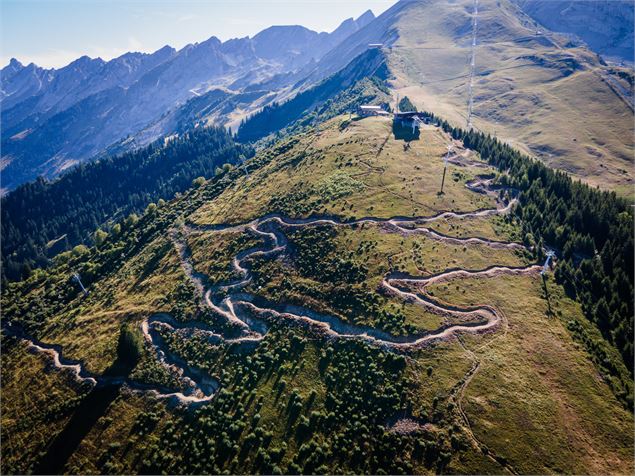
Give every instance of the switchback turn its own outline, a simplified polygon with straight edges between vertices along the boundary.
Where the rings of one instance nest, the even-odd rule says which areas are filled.
[[[476,244],[501,249],[525,249],[524,245],[512,242],[490,240],[484,237],[459,238],[445,235],[424,226],[439,219],[477,217],[507,213],[515,201],[511,200],[495,208],[478,210],[465,213],[445,212],[429,217],[397,217],[385,218],[367,217],[345,222],[335,217],[293,219],[273,213],[243,224],[207,225],[187,225],[170,233],[184,270],[196,289],[202,302],[231,327],[238,330],[238,336],[231,338],[221,331],[199,321],[182,322],[166,314],[155,314],[143,320],[140,325],[145,341],[155,352],[159,362],[177,372],[186,390],[175,392],[126,379],[90,374],[82,363],[64,358],[60,346],[40,342],[26,335],[17,326],[5,325],[5,331],[25,341],[32,351],[49,356],[55,368],[69,371],[77,381],[94,386],[125,383],[132,390],[146,392],[187,405],[204,403],[212,399],[220,385],[216,379],[197,368],[193,368],[169,350],[160,334],[159,329],[202,335],[212,344],[229,344],[243,351],[250,351],[263,339],[272,323],[280,321],[308,329],[314,334],[329,339],[357,339],[389,350],[403,352],[429,345],[436,341],[450,338],[460,333],[478,333],[491,332],[504,324],[504,316],[493,306],[486,304],[469,307],[453,305],[433,298],[425,291],[429,285],[469,277],[486,277],[540,273],[540,265],[520,267],[491,266],[483,270],[450,269],[434,275],[412,276],[401,273],[389,273],[383,277],[380,286],[383,292],[423,308],[427,311],[445,318],[444,324],[435,330],[400,336],[372,327],[345,322],[340,316],[319,313],[306,308],[285,303],[263,303],[263,299],[244,290],[253,279],[250,262],[255,257],[271,258],[286,253],[289,245],[284,230],[296,228],[321,226],[348,227],[365,224],[380,226],[387,232],[405,235],[418,234],[449,244],[471,245]],[[221,232],[248,232],[261,239],[262,244],[236,254],[232,260],[232,267],[238,277],[225,283],[209,285],[207,276],[195,271],[183,236],[193,231]],[[466,184],[472,191],[496,195],[491,188],[491,179],[477,179]]]

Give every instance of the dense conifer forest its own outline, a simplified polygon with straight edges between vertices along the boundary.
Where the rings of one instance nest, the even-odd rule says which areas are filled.
[[[223,164],[236,164],[253,155],[252,147],[235,143],[230,134],[222,128],[200,128],[187,133],[167,142],[162,139],[145,148],[118,156],[80,165],[53,182],[40,179],[20,187],[2,199],[2,281],[27,278],[33,268],[45,266],[51,256],[81,243],[91,244],[100,239],[101,232],[94,233],[105,221],[124,217],[128,214],[141,211],[153,201],[168,199],[190,187],[196,177],[212,177]]]

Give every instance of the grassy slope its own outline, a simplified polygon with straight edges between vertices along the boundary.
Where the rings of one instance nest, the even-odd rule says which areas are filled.
[[[103,372],[116,360],[116,347],[121,320],[137,320],[153,312],[170,311],[174,303],[170,302],[168,298],[185,279],[177,254],[167,237],[158,239],[149,244],[141,255],[132,256],[118,272],[92,287],[90,295],[85,298],[80,298],[69,305],[67,310],[48,323],[50,331],[43,340],[44,342],[57,343],[64,347],[64,355],[70,358],[86,362],[88,369],[95,372]]]
[[[534,36],[535,30],[527,28],[524,15],[506,1],[480,0],[479,6],[473,122],[477,128],[487,131],[543,160],[553,167],[564,169],[592,184],[615,189],[629,196],[633,194],[633,161],[634,145],[632,133],[633,112],[602,78],[609,73],[587,49],[566,47],[566,40],[556,36]],[[472,0],[465,0],[444,5],[430,2],[413,3],[398,21],[399,39],[389,55],[391,69],[396,77],[394,86],[402,96],[408,95],[418,107],[434,111],[461,126],[465,125],[467,110],[467,91],[472,35],[471,20]]]
[[[394,310],[399,309],[405,316],[404,324],[410,324],[417,330],[435,330],[443,323],[443,319],[415,305],[406,303],[396,298],[382,296],[378,289],[382,277],[390,270],[401,271],[414,275],[427,275],[439,273],[450,267],[461,267],[477,270],[486,268],[493,262],[501,265],[518,266],[530,264],[525,256],[506,250],[496,250],[483,246],[455,246],[420,237],[403,237],[395,233],[388,233],[379,226],[366,226],[362,229],[339,228],[336,232],[336,256],[343,257],[352,251],[356,262],[362,264],[368,271],[365,279],[352,288],[359,290],[370,290],[369,296],[380,296],[381,308]],[[274,301],[293,302],[319,311],[337,314],[348,321],[380,326],[373,315],[358,316],[349,309],[350,302],[334,305],[316,296],[326,296],[335,291],[339,283],[322,283],[311,276],[303,276],[300,271],[287,265],[282,258],[276,266],[266,267],[266,283],[256,282],[251,291]],[[315,268],[328,268],[331,262],[331,256],[317,257]],[[315,291],[311,298],[307,298],[303,289]],[[298,286],[289,290],[286,286],[289,282]]]
[[[629,412],[620,406],[589,362],[585,352],[574,342],[565,325],[568,319],[585,320],[578,305],[567,298],[559,287],[551,282],[549,286],[550,301],[554,314],[548,315],[541,278],[514,278],[465,279],[459,292],[453,286],[437,285],[431,289],[437,296],[449,302],[467,304],[488,301],[504,312],[509,322],[509,331],[494,338],[489,345],[484,346],[481,340],[471,337],[465,339],[467,347],[475,353],[482,365],[465,392],[463,405],[476,436],[505,458],[521,473],[563,473],[626,474],[632,472],[632,422]]]
[[[2,367],[2,474],[25,474],[32,470],[32,465],[37,459],[38,453],[64,426],[69,419],[73,408],[73,400],[81,393],[69,383],[64,375],[49,370],[43,357],[30,354],[22,344],[3,339]],[[47,391],[26,390],[39,385]]]
[[[362,121],[354,121],[341,133],[333,133],[340,120],[332,121],[319,139],[307,144],[312,138],[308,135],[298,147],[306,148],[306,157],[291,167],[279,168],[279,163],[273,163],[266,169],[243,179],[216,200],[205,205],[190,218],[196,224],[248,221],[281,208],[291,217],[305,217],[313,213],[335,215],[349,218],[365,216],[391,217],[397,215],[432,215],[444,210],[473,210],[494,205],[489,197],[468,192],[464,186],[465,181],[488,171],[474,168],[457,168],[450,174],[445,186],[445,195],[438,196],[436,187],[442,168],[441,157],[448,139],[435,128],[424,129],[420,140],[412,142],[411,149],[404,151],[403,142],[392,139],[389,121],[369,117]],[[376,250],[363,261],[370,270],[365,285],[374,290],[391,262],[394,268],[414,274],[441,272],[449,266],[464,266],[470,269],[483,269],[494,259],[497,263],[518,266],[526,263],[525,259],[512,253],[477,245],[468,247],[447,245],[422,237],[403,238],[398,235],[382,233],[378,226],[368,226],[362,229],[340,229],[337,233],[338,245],[342,252],[359,249],[363,241],[373,243]],[[450,226],[460,228],[459,236],[491,236],[495,239],[506,239],[510,236],[499,218],[487,219],[445,219],[432,227],[445,232]],[[314,280],[303,278],[290,268],[267,268],[269,281],[261,293],[269,298],[280,298],[280,283],[289,277],[315,289],[321,288]],[[418,327],[432,329],[439,324],[439,318],[423,311],[415,306],[405,306],[406,321]],[[283,294],[298,304],[311,303],[319,309],[338,313],[336,309],[294,293]],[[216,234],[209,237],[208,241],[223,239]],[[265,197],[281,198],[272,204]],[[314,203],[315,207],[302,207],[305,202]],[[311,190],[307,196],[298,194],[304,190]]]
[[[492,199],[486,196],[466,192],[464,183],[484,170],[473,168],[464,169],[462,181],[446,180],[443,196],[437,195],[443,168],[442,158],[449,140],[435,128],[424,128],[420,141],[413,141],[410,150],[404,151],[404,141],[395,140],[392,134],[390,121],[378,118],[371,118],[352,122],[340,133],[334,133],[342,121],[341,117],[328,123],[329,132],[314,138],[313,134],[302,135],[296,150],[304,150],[304,157],[272,162],[259,172],[242,178],[215,200],[204,205],[189,218],[195,224],[238,223],[250,220],[272,211],[281,211],[290,216],[303,217],[312,214],[333,214],[346,218],[369,216],[386,218],[399,215],[408,216],[432,215],[449,210],[470,211],[494,206]],[[334,200],[327,190],[329,181],[340,182],[344,179],[361,181],[363,186]],[[278,209],[271,205],[272,196]]]
[[[404,412],[429,422],[424,435],[427,440],[438,434],[441,442],[451,433],[457,434],[456,444],[448,470],[470,472],[501,472],[501,467],[482,455],[468,437],[455,408],[461,403],[477,440],[508,460],[516,469],[526,472],[631,472],[633,417],[623,410],[584,352],[572,340],[563,322],[572,319],[585,321],[576,305],[562,297],[562,291],[552,283],[550,300],[557,317],[546,316],[547,303],[535,278],[519,277],[507,279],[469,280],[444,284],[431,291],[451,303],[493,303],[507,315],[510,329],[487,336],[464,337],[463,342],[482,364],[461,398],[456,389],[473,364],[471,355],[457,339],[431,346],[412,355],[405,372],[390,379],[408,388],[401,395]],[[494,205],[489,197],[469,192],[463,184],[483,169],[462,168],[456,180],[446,180],[445,196],[436,195],[447,140],[437,129],[423,129],[421,138],[408,150],[390,134],[390,122],[375,118],[354,121],[340,132],[340,117],[325,125],[319,138],[304,134],[290,150],[280,152],[260,169],[243,176],[217,198],[205,201],[195,213],[182,218],[197,223],[241,222],[276,210],[295,217],[326,213],[344,217],[410,215],[430,215],[450,209],[466,211]],[[176,301],[194,306],[193,300],[180,297],[177,287],[185,280],[173,248],[166,236],[147,243],[139,254],[128,257],[123,266],[92,286],[89,298],[77,298],[49,320],[43,331],[46,341],[63,343],[65,354],[84,360],[94,371],[102,371],[113,362],[117,333],[123,319],[138,320],[152,311],[171,310]],[[295,422],[286,409],[295,388],[305,404],[301,413],[308,418],[311,411],[324,409],[324,397],[329,393],[326,376],[319,369],[320,342],[309,340],[274,368],[262,371],[256,358],[240,357],[202,344],[189,349],[176,341],[174,347],[194,361],[204,361],[246,407],[230,406],[234,421],[243,420],[248,427],[238,438],[239,447],[256,427],[272,432],[270,448],[288,445],[280,464],[283,469],[294,460],[303,440],[295,436]],[[123,394],[111,404],[82,441],[65,468],[79,472],[133,472],[159,461],[151,445],[173,440],[170,450],[179,453],[201,446],[215,432],[204,422],[217,420],[214,403],[192,419],[187,413],[173,412],[147,398]],[[342,252],[358,249],[360,240],[377,242],[372,252],[362,252],[358,258],[368,264],[370,284],[386,271],[388,255],[400,267],[414,273],[439,271],[451,265],[475,269],[491,264],[521,264],[525,257],[475,246],[465,250],[421,239],[405,239],[368,226],[363,232],[346,230],[336,234],[336,247]],[[34,405],[21,382],[35,380],[50,392],[35,393],[45,407],[59,395],[72,394],[57,374],[41,374],[42,358],[25,354],[18,348],[8,361],[3,355],[3,430],[13,428],[11,417],[27,414]],[[229,248],[244,249],[248,243],[232,238],[218,240],[201,233],[189,237],[195,263],[219,280],[227,278]],[[475,220],[447,220],[436,225],[442,231],[457,235],[478,234],[504,240],[518,231],[494,217]],[[32,457],[46,448],[47,441],[28,438],[29,433],[3,432],[3,459],[22,452]],[[272,331],[255,355],[287,346],[291,335],[282,329]],[[256,449],[224,467],[237,473],[255,467]],[[64,427],[68,414],[48,420],[31,419],[30,431]],[[53,273],[37,282],[33,290],[23,288],[27,302],[52,286]],[[409,322],[426,328],[435,324],[419,313],[406,311]],[[417,473],[436,470],[404,453]],[[340,472],[348,466],[335,452],[330,472]],[[310,440],[326,446],[330,435],[317,432]],[[214,184],[210,182],[183,200],[192,201]],[[360,383],[347,391],[368,397]],[[284,263],[288,276],[295,277],[292,263]],[[165,463],[168,472],[182,467],[171,461]],[[316,390],[313,406],[305,405],[312,390]],[[281,393],[275,385],[283,378],[287,384]],[[248,385],[242,376],[256,375],[256,380]],[[184,461],[196,462],[192,455],[183,454]],[[370,349],[374,360],[380,351]],[[261,421],[252,423],[257,412]]]
[[[192,263],[195,269],[208,276],[214,277],[213,282],[221,282],[237,278],[237,273],[231,269],[231,262],[234,256],[239,252],[258,245],[262,244],[262,241],[252,236],[245,233],[240,233],[228,232],[216,234],[195,231],[187,234],[187,240],[188,246],[192,251]]]

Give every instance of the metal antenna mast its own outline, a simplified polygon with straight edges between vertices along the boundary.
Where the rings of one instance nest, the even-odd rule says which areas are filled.
[[[442,181],[440,194],[444,194],[443,190],[446,173],[448,165],[448,162],[450,154],[452,147],[452,143],[447,146],[448,149],[446,154],[443,159],[444,163],[444,167]]]
[[[547,253],[547,254],[545,262],[541,271],[541,275],[544,276],[546,272],[547,272],[549,268],[549,264],[551,260],[555,255],[554,251],[550,250]]]
[[[474,0],[473,3],[472,26],[473,29],[472,34],[472,39],[470,67],[468,90],[468,99],[467,122],[467,128],[468,130],[472,129],[472,119],[471,121],[473,105],[473,85],[475,69],[476,43],[478,23],[478,0]]]
[[[78,283],[82,290],[85,296],[89,294],[82,282],[80,276],[77,272],[73,272],[73,277],[77,283]]]

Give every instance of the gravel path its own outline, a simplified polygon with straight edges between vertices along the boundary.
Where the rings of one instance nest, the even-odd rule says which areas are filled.
[[[242,290],[252,281],[249,260],[255,257],[273,257],[285,252],[289,243],[282,229],[324,225],[347,227],[368,223],[383,225],[388,231],[403,234],[424,234],[430,238],[450,244],[482,245],[494,248],[525,249],[523,245],[511,242],[490,240],[483,237],[458,238],[444,235],[422,225],[444,218],[476,217],[507,213],[513,205],[513,200],[495,208],[478,210],[465,213],[445,212],[429,217],[399,217],[386,218],[366,217],[351,221],[342,221],[335,217],[292,219],[276,214],[267,215],[247,223],[226,225],[187,225],[179,232],[174,231],[170,233],[185,272],[196,288],[203,303],[235,329],[239,329],[239,336],[230,338],[207,324],[195,321],[181,322],[166,314],[155,314],[142,321],[141,330],[147,345],[155,351],[158,359],[162,364],[179,373],[187,391],[175,392],[121,378],[93,375],[79,362],[64,358],[60,346],[40,343],[9,323],[3,327],[6,331],[24,340],[32,351],[48,356],[56,369],[69,371],[77,381],[94,386],[117,384],[125,384],[133,390],[148,392],[159,398],[170,399],[185,405],[204,403],[212,399],[220,386],[219,382],[201,370],[190,366],[179,357],[171,353],[158,330],[178,331],[203,336],[212,344],[224,343],[250,350],[262,340],[271,324],[283,320],[289,324],[302,326],[328,339],[359,339],[380,347],[398,351],[413,349],[466,332],[479,333],[494,331],[501,323],[504,317],[493,307],[487,304],[471,307],[464,307],[441,302],[430,297],[424,290],[431,284],[472,277],[491,277],[504,275],[537,274],[542,268],[538,265],[516,268],[500,266],[492,266],[483,270],[450,269],[438,274],[425,276],[411,276],[400,273],[387,274],[382,280],[381,287],[389,294],[424,308],[429,312],[453,319],[454,324],[446,324],[435,330],[412,335],[396,336],[372,327],[348,323],[337,316],[319,313],[302,307],[281,303],[263,305],[261,299]],[[263,239],[264,244],[238,253],[232,260],[232,267],[240,278],[211,287],[206,276],[196,271],[183,236],[192,230],[213,232],[242,231],[251,233]],[[491,179],[481,178],[466,184],[473,192],[497,195],[491,188]],[[414,286],[420,292],[412,292]]]

